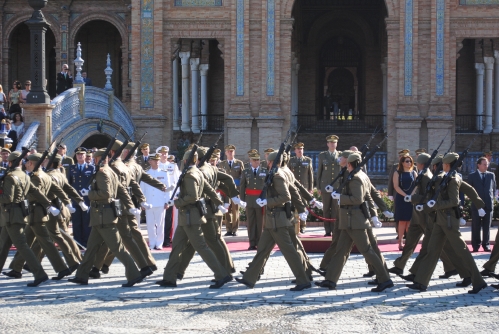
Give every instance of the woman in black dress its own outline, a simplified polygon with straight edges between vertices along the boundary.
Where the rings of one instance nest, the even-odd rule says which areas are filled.
[[[414,165],[412,157],[407,155],[400,158],[397,170],[393,175],[393,180],[394,190],[396,191],[395,202],[395,221],[398,221],[398,231],[399,250],[403,250],[403,238],[404,234],[408,229],[412,215],[413,206],[412,203],[404,201],[404,197],[411,194],[414,188],[417,174],[414,170]]]

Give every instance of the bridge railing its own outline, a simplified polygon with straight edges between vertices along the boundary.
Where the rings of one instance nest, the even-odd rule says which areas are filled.
[[[52,112],[52,137],[55,138],[64,130],[69,126],[82,118],[79,111],[80,109],[80,103],[78,95],[80,88],[71,88],[62,93],[52,100],[51,104],[55,106]]]

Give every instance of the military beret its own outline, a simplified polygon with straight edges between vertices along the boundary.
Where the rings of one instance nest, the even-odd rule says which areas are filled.
[[[141,143],[140,149],[145,149],[149,147],[149,144],[147,143],[143,143],[142,145]]]
[[[30,161],[39,161],[41,159],[42,155],[41,153],[36,153],[32,154],[26,157]]]
[[[487,151],[482,153],[485,155],[493,155],[493,151]]]
[[[410,150],[408,149],[403,149],[399,151],[398,154],[399,156],[406,155],[410,154]]]
[[[105,148],[101,148],[103,149],[99,149],[93,153],[93,156],[96,157],[101,157],[103,154],[104,156],[104,154],[106,150]]]
[[[340,156],[344,158],[348,158],[349,155],[353,153],[353,151],[349,150],[344,150],[346,151],[342,151],[340,154]]]
[[[13,161],[21,156],[21,152],[17,151],[14,151],[9,154],[8,161]]]
[[[276,159],[278,152],[279,151],[274,151],[270,153],[269,154],[267,160],[270,161],[274,161]],[[282,155],[280,160],[282,161]]]
[[[78,154],[84,153],[87,152],[87,149],[83,147],[79,147],[75,149],[75,153]]]
[[[416,152],[414,153],[419,154],[426,153],[426,149],[424,148],[420,148],[414,151]]]
[[[416,163],[422,164],[426,164],[427,162],[431,157],[429,154],[425,153],[420,153],[416,159]]]
[[[183,160],[187,160],[189,157],[191,153],[191,150],[189,150],[185,152],[183,158]],[[199,154],[196,152],[195,151],[194,156],[196,156]]]
[[[347,161],[350,163],[353,162],[362,160],[362,158],[360,154],[358,153],[351,153],[348,157]]]
[[[330,135],[326,137],[327,142],[338,142],[339,138],[338,136],[334,135]]]
[[[169,152],[169,147],[167,146],[161,146],[156,149],[156,153],[165,153]]]
[[[236,147],[234,145],[230,144],[226,146],[225,147],[225,151],[234,150],[236,150]]]
[[[115,140],[115,141],[111,149],[111,150],[115,151],[117,150],[122,146],[120,145],[124,145],[122,144],[124,143],[119,140]]]
[[[296,149],[297,148],[304,148],[304,143],[300,142],[297,143],[293,145],[294,146],[292,147]]]
[[[208,148],[200,146],[199,146],[197,150],[197,152],[199,159],[202,159],[204,157],[208,150]]]
[[[149,156],[149,159],[156,160],[160,160],[161,156],[158,152],[157,154]]]
[[[135,145],[135,143],[131,142],[129,142],[125,148],[126,149],[131,150]]]
[[[457,153],[453,152],[449,152],[442,158],[442,162],[448,164],[452,163],[453,162],[459,158],[459,155]]]
[[[253,153],[255,154],[252,154],[248,157],[252,160],[260,160],[260,155],[257,153]]]
[[[272,148],[266,148],[268,149],[264,150],[264,153],[270,153],[276,151]]]
[[[57,147],[60,148],[68,149],[67,148],[67,146],[65,144],[61,144]]]
[[[4,148],[1,149],[1,152],[8,152],[10,155],[11,151],[9,148],[4,147]]]
[[[443,155],[441,154],[438,155],[432,160],[431,164],[434,165],[438,164],[442,162]]]

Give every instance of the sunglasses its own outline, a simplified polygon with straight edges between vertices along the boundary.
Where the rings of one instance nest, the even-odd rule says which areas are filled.
[[[404,163],[412,163],[412,161],[410,160],[405,160]]]

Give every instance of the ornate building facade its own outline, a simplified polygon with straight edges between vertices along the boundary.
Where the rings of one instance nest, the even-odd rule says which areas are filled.
[[[184,133],[195,136],[202,130],[208,136],[225,129],[224,142],[237,145],[239,156],[251,148],[263,149],[278,146],[290,126],[300,126],[299,140],[305,142],[309,151],[325,149],[325,135],[335,133],[340,136],[339,147],[361,146],[375,129],[383,127],[389,138],[383,149],[388,152],[388,161],[395,159],[397,149],[435,148],[447,132],[451,133],[443,146],[448,146],[455,139],[455,149],[461,149],[479,132],[472,150],[498,150],[499,112],[499,0],[79,0],[49,0],[44,12],[50,26],[46,40],[48,89],[52,97],[55,93],[55,76],[64,62],[73,66],[76,43],[82,43],[84,67],[95,86],[104,87],[106,56],[109,52],[114,71],[112,81],[115,94],[129,109],[139,133],[148,130],[147,141],[154,145],[166,144],[175,149],[177,139]],[[27,1],[3,0],[0,18],[1,56],[0,79],[6,91],[15,79],[29,79],[29,32],[24,23],[32,13]]]

